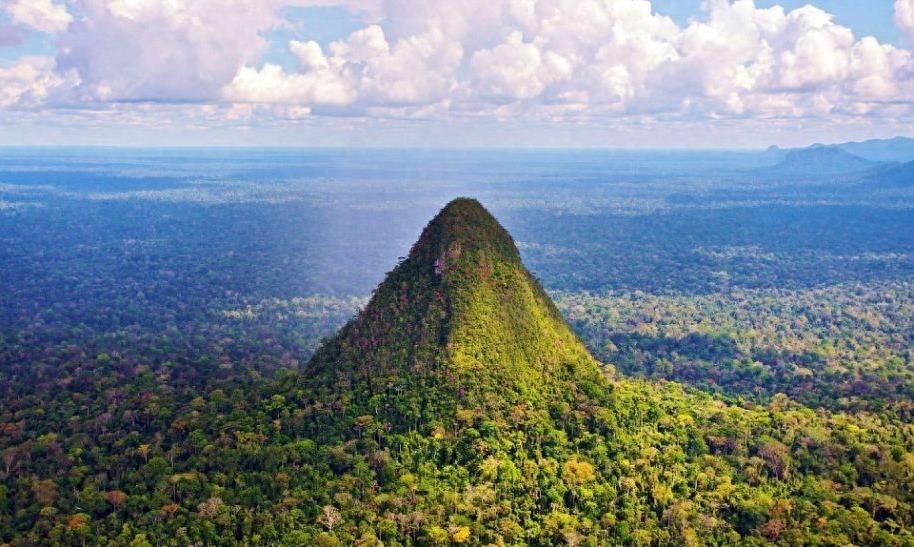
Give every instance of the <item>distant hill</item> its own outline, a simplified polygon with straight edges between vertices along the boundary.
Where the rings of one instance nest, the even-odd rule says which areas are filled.
[[[865,179],[866,183],[873,185],[888,187],[903,187],[914,186],[914,161],[898,165],[894,165],[886,167],[870,174]]]
[[[878,166],[878,162],[871,161],[852,154],[836,146],[825,146],[817,145],[813,147],[789,151],[781,162],[774,166],[763,170],[766,173],[782,175],[807,176],[822,176],[846,174],[870,170]]]
[[[758,155],[773,165],[786,159],[791,153],[818,150],[837,149],[862,159],[877,163],[902,163],[914,161],[914,138],[903,137],[899,136],[889,139],[875,139],[857,142],[849,142],[832,144],[828,145],[819,143],[803,148],[781,148],[773,145]]]
[[[859,142],[851,142],[835,145],[839,148],[847,152],[865,159],[882,162],[907,162],[914,161],[914,138],[900,137],[889,139],[878,139]]]
[[[786,149],[773,145],[768,148],[763,152],[759,154],[760,161],[762,165],[773,166],[783,161],[791,151],[790,149]]]

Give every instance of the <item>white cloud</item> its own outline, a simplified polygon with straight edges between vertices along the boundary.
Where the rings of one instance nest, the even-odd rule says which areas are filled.
[[[550,51],[543,53],[535,43],[524,42],[521,31],[514,31],[501,44],[490,50],[481,50],[475,53],[472,59],[472,67],[477,88],[481,93],[498,98],[517,99],[528,99],[541,95],[548,86],[572,75],[573,69],[571,62],[560,54]]]
[[[7,13],[13,22],[25,25],[46,33],[55,33],[65,30],[73,19],[64,3],[55,3],[50,0],[4,0],[0,8]]]
[[[894,7],[894,20],[898,27],[907,32],[913,41],[914,39],[914,0],[895,0]]]
[[[289,48],[298,59],[302,70],[319,70],[329,68],[328,62],[322,51],[321,46],[315,41],[301,42],[293,39],[290,43]]]
[[[643,0],[585,0],[578,2],[562,0],[543,0],[532,4],[532,12],[516,23],[522,30],[530,43],[537,46],[547,66],[547,76],[540,81],[546,83],[538,97],[547,104],[586,104],[596,108],[625,109],[633,99],[642,94],[647,77],[659,66],[678,57],[672,41],[679,29],[670,18],[653,13],[650,2]]]
[[[0,108],[18,107],[17,108],[38,106],[45,101],[55,92],[66,85],[72,86],[74,82],[74,75],[62,76],[56,72],[54,60],[46,57],[24,57],[9,65],[5,66],[0,65]]]
[[[212,100],[223,85],[232,80],[241,64],[258,60],[268,43],[259,33],[279,22],[276,4],[238,0],[75,0],[81,17],[62,34],[59,64],[64,69],[75,69],[81,75],[83,99],[98,101],[141,100],[161,101]]]
[[[911,52],[867,37],[860,40],[823,10],[808,5],[791,11],[776,6],[762,10],[751,0],[707,0],[704,13],[682,26],[654,10],[649,0],[378,0],[344,2],[349,9],[371,14],[363,28],[325,47],[303,35],[285,45],[299,64],[292,68],[264,61],[267,31],[282,25],[295,30],[283,17],[283,6],[338,3],[333,0],[71,0],[77,19],[58,24],[60,47],[55,74],[78,74],[78,84],[66,100],[71,105],[139,101],[233,105],[213,112],[254,117],[266,112],[286,120],[325,114],[436,117],[459,116],[532,117],[540,119],[603,118],[610,115],[692,119],[912,115],[914,63]],[[914,0],[895,0],[896,23],[904,29],[914,30]],[[56,96],[21,84],[5,92],[18,103]],[[63,8],[50,0],[16,0],[3,6],[21,5]]]
[[[867,104],[887,99],[886,93],[899,93],[896,99],[910,102],[914,97],[906,81],[911,61],[909,52],[876,42],[874,38],[856,39],[851,30],[836,24],[828,13],[809,5],[786,13],[782,8],[757,9],[750,0],[740,0],[732,4],[720,1],[713,3],[708,22],[692,24],[681,33],[677,48],[683,56],[683,64],[692,68],[699,76],[696,83],[701,87],[692,95],[714,113],[783,116],[825,115],[867,110]]]
[[[750,0],[713,0],[707,3],[707,16],[680,28],[669,18],[654,12],[648,0],[498,0],[454,2],[431,0],[418,4],[404,0],[390,0],[384,5],[391,35],[372,25],[331,46],[327,54],[314,42],[291,42],[290,48],[300,61],[301,72],[288,74],[277,67],[243,68],[225,94],[229,99],[314,105],[329,104],[363,110],[410,107],[415,111],[441,112],[442,104],[454,112],[510,116],[528,114],[550,117],[648,113],[682,117],[867,115],[878,113],[885,103],[914,101],[909,75],[912,71],[911,53],[868,37],[858,41],[851,30],[835,23],[831,15],[811,5],[787,12],[779,6],[761,10]],[[317,93],[332,83],[333,93]]]
[[[373,106],[426,105],[443,99],[456,87],[455,74],[462,57],[462,49],[459,43],[449,42],[444,35],[435,30],[401,40],[391,46],[380,26],[373,25],[352,33],[346,40],[331,43],[329,56],[325,56],[318,44],[292,41],[289,48],[298,58],[303,72],[288,74],[280,66],[268,64],[259,69],[244,66],[223,92],[223,97],[234,102],[292,103],[337,106],[351,105],[360,108]]]
[[[279,65],[267,64],[261,68],[243,67],[223,92],[224,98],[232,102],[306,104],[342,106],[352,103],[355,97],[347,83],[340,79],[339,75],[328,68],[314,70],[301,74],[287,74]]]

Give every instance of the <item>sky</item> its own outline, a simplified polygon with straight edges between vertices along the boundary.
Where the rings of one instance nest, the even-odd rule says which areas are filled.
[[[381,0],[0,0],[0,145],[451,147],[755,148],[914,135],[914,0]]]

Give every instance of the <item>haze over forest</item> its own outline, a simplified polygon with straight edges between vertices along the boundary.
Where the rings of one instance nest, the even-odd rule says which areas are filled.
[[[863,2],[784,0],[0,0],[0,547],[53,546],[644,546],[914,546],[914,41],[914,0]]]

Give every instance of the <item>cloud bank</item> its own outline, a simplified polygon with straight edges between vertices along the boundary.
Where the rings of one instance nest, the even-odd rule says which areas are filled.
[[[47,0],[6,0],[0,4],[0,9],[6,13],[13,22],[47,33],[55,33],[65,30],[73,19],[65,5]]]
[[[325,116],[396,118],[468,118],[594,121],[623,118],[700,120],[830,118],[891,119],[910,118],[914,101],[914,60],[909,49],[856,35],[824,11],[810,5],[790,11],[780,7],[758,8],[752,0],[708,0],[702,14],[683,26],[655,10],[649,0],[383,0],[360,2],[293,0],[70,0],[4,0],[0,7],[12,24],[49,34],[58,46],[55,57],[26,57],[0,65],[0,107],[7,110],[106,109],[132,104],[190,105],[206,116],[240,119],[265,115],[285,119]],[[363,18],[364,27],[324,46],[304,34],[278,46],[266,38],[275,29],[296,30],[287,17],[289,8],[336,4]],[[914,40],[914,0],[895,0],[895,23]],[[269,48],[282,47],[295,64],[264,61]]]
[[[327,52],[314,42],[292,42],[289,47],[300,60],[299,70],[290,72],[273,64],[243,66],[222,91],[227,101],[307,106],[314,109],[406,116],[452,113],[555,118],[631,115],[795,117],[833,115],[899,115],[908,112],[913,97],[911,53],[868,37],[857,39],[851,30],[835,23],[831,15],[810,5],[788,12],[781,8],[760,9],[750,0],[709,2],[707,16],[682,27],[655,11],[647,0],[563,0],[460,2],[429,0],[424,16],[393,17],[389,32],[374,24],[330,45]],[[408,13],[410,3],[393,0],[383,6],[390,14]]]

